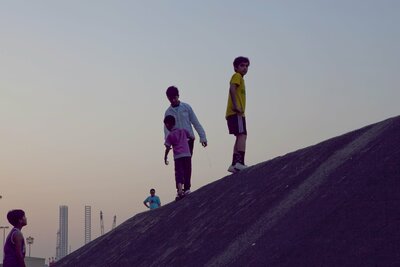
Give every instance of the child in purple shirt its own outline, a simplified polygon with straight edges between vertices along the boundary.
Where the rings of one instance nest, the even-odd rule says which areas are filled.
[[[184,197],[185,193],[182,188],[183,184],[186,190],[191,186],[190,182],[191,172],[191,156],[190,149],[188,143],[188,138],[190,138],[190,133],[185,129],[175,128],[175,118],[171,115],[169,115],[164,118],[164,123],[169,132],[165,140],[165,147],[166,147],[164,159],[165,164],[168,165],[168,159],[167,161],[168,154],[172,146],[174,155],[175,171],[175,178],[176,184],[177,194],[176,201]]]

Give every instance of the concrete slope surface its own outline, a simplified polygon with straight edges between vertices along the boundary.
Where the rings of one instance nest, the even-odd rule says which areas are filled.
[[[106,234],[60,260],[56,266],[192,266],[400,266],[400,116],[380,122],[323,142],[256,165],[202,187],[181,201],[168,204],[159,209],[138,214]]]

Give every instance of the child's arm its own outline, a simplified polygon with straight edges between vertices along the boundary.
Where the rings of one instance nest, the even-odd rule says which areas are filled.
[[[194,127],[199,135],[200,139],[200,141],[205,148],[207,145],[207,141],[206,134],[196,115],[193,110],[191,106],[188,106],[189,110],[189,119],[191,123]]]
[[[229,91],[233,106],[233,111],[237,112],[239,115],[243,114],[243,111],[238,107],[235,96],[236,92],[237,88],[238,90],[238,86],[239,85],[231,83],[233,84],[230,84],[230,88]]]
[[[21,267],[26,267],[24,260],[24,256],[22,251],[21,249],[24,242],[24,238],[22,234],[19,232],[15,232],[14,236],[13,237],[15,245],[15,249],[18,262],[18,266]]]
[[[147,208],[150,208],[147,203],[148,202],[148,198],[146,198],[143,203]]]
[[[168,165],[169,163],[167,159],[169,151],[171,150],[171,147],[167,145],[164,146],[166,147],[165,152],[164,161],[165,165]]]

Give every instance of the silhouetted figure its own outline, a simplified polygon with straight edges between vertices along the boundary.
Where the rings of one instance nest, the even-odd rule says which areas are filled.
[[[189,183],[185,179],[190,179],[191,173],[191,155],[189,145],[186,139],[190,138],[190,133],[185,129],[175,128],[175,118],[171,115],[169,115],[164,118],[164,123],[166,128],[170,131],[166,138],[165,143],[166,150],[165,151],[164,161],[167,166],[169,161],[167,160],[168,154],[172,146],[173,150],[175,167],[175,177],[177,192],[176,201],[184,197],[185,193],[182,186]],[[190,191],[186,191],[187,195]]]
[[[160,198],[159,197],[155,195],[155,189],[151,189],[150,192],[150,196],[147,197],[143,202],[146,207],[152,210],[153,209],[155,209],[161,206]]]
[[[3,267],[26,267],[24,260],[26,251],[24,238],[21,229],[27,225],[27,221],[24,210],[17,209],[15,210],[8,211],[7,218],[10,224],[14,226],[14,227],[10,232],[7,237],[4,247],[4,252]]]
[[[244,57],[238,57],[234,60],[233,64],[235,72],[231,78],[226,113],[226,117],[229,133],[235,135],[236,138],[233,150],[232,164],[229,166],[228,171],[234,173],[248,167],[245,164],[245,157],[247,133],[245,114],[246,102],[246,96],[245,83],[243,78],[247,73],[250,62],[248,58]]]
[[[178,88],[174,86],[167,87],[166,94],[168,99],[171,105],[166,111],[164,117],[170,115],[174,117],[176,122],[175,125],[176,128],[185,129],[189,132],[188,142],[191,155],[193,155],[194,144],[195,136],[192,126],[194,127],[198,134],[200,138],[200,142],[204,148],[207,146],[207,141],[206,134],[195,113],[190,105],[179,100],[179,93]],[[191,176],[186,178],[183,190],[187,193],[190,193],[191,181]],[[165,138],[166,138],[169,132],[165,126],[164,128]]]

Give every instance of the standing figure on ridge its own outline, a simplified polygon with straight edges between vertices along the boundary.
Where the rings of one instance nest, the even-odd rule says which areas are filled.
[[[249,59],[245,57],[236,57],[233,63],[235,73],[234,73],[231,78],[226,113],[225,117],[226,117],[229,133],[235,135],[236,138],[233,150],[232,164],[229,166],[228,171],[234,173],[248,167],[245,164],[245,157],[247,133],[245,114],[246,102],[246,94],[244,78],[248,70],[250,63]]]
[[[187,185],[186,181],[191,175],[191,155],[189,145],[187,140],[190,138],[190,133],[185,129],[175,127],[175,118],[171,115],[167,115],[164,119],[164,123],[169,132],[166,138],[165,143],[165,147],[164,162],[167,166],[169,164],[168,160],[168,154],[172,146],[173,150],[175,167],[175,178],[177,193],[176,200],[182,199],[186,195],[190,193],[187,189],[186,193],[183,189],[183,185]]]
[[[151,210],[154,209],[155,209],[161,206],[160,198],[159,197],[155,195],[155,189],[151,188],[153,189],[150,189],[150,196],[147,197],[143,202],[144,205]]]
[[[195,128],[200,138],[200,142],[204,148],[207,146],[207,141],[206,134],[195,113],[190,105],[179,100],[179,93],[178,88],[174,86],[167,87],[166,94],[168,99],[171,105],[165,112],[164,118],[171,114],[175,119],[175,128],[183,129],[187,130],[189,134],[188,141],[191,157],[193,154],[194,143],[195,137],[194,132],[192,126]],[[191,171],[188,177],[185,177],[185,182],[183,190],[186,194],[190,193],[191,183]],[[164,125],[164,129],[165,139],[166,139],[170,131]]]

